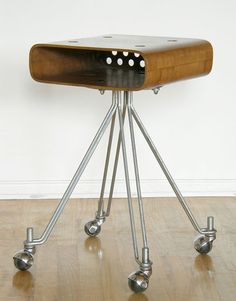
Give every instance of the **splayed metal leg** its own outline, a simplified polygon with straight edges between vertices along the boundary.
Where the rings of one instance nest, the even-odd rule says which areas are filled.
[[[92,142],[72,179],[56,209],[48,224],[40,238],[34,239],[33,236],[33,229],[28,227],[27,232],[27,238],[24,242],[24,249],[14,255],[13,259],[15,264],[17,268],[21,270],[25,270],[31,267],[33,263],[33,255],[35,252],[35,246],[40,245],[45,243],[49,237],[55,225],[68,201],[82,174],[86,167],[95,150],[105,131],[116,111],[117,107],[117,102],[114,92],[113,97],[112,104]]]
[[[33,256],[36,250],[36,246],[46,242],[70,197],[88,163],[109,124],[111,124],[108,142],[100,196],[98,202],[98,208],[94,219],[85,225],[85,232],[90,236],[95,236],[99,234],[101,230],[101,226],[110,213],[120,152],[122,150],[123,161],[129,213],[134,257],[139,267],[138,271],[129,275],[128,280],[129,287],[135,292],[142,292],[147,289],[152,271],[152,263],[149,257],[149,250],[145,224],[144,209],[141,190],[136,146],[133,120],[134,120],[144,137],[179,201],[186,214],[194,228],[200,235],[195,239],[194,244],[195,249],[201,254],[206,254],[212,250],[213,242],[216,238],[216,230],[214,227],[214,217],[210,216],[207,217],[207,224],[205,228],[201,228],[198,223],[172,177],[149,135],[135,109],[133,105],[133,93],[129,91],[112,91],[112,105],[109,110],[92,142],[54,213],[40,238],[34,240],[33,233],[33,228],[27,228],[27,238],[24,244],[24,249],[14,255],[14,260],[15,266],[21,270],[27,270],[33,265]],[[137,199],[142,237],[142,244],[140,250],[137,238],[136,225],[131,190],[124,126],[126,113],[128,116],[128,124],[130,136],[134,173],[137,193]],[[113,140],[116,117],[118,117],[119,131],[114,162],[107,206],[105,206],[104,194],[107,180]],[[138,255],[141,249],[141,257]]]
[[[211,251],[213,242],[216,238],[216,230],[214,227],[214,217],[211,216],[207,217],[207,225],[205,228],[201,228],[196,220],[187,203],[177,186],[160,155],[155,146],[144,126],[136,111],[132,105],[132,115],[136,122],[146,141],[154,155],[160,166],[175,194],[191,223],[196,231],[200,234],[200,239],[198,236],[194,242],[194,246],[199,253],[205,254]]]

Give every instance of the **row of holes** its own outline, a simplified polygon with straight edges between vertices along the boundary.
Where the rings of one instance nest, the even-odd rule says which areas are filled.
[[[106,59],[106,63],[109,65],[112,64],[113,60],[111,57],[107,57]],[[129,59],[128,63],[130,67],[134,66],[135,62],[133,59]],[[120,66],[123,65],[123,60],[122,58],[118,58],[117,60],[117,64]],[[140,67],[143,68],[145,67],[145,61],[143,60],[142,59],[139,63]],[[125,51],[121,53],[124,55],[122,56],[127,57],[130,53],[126,51]],[[119,53],[117,51],[113,51],[111,52],[113,56],[115,56]],[[140,57],[140,54],[138,53],[132,53],[136,58]],[[76,43],[79,41],[67,41],[72,43]]]
[[[106,59],[106,63],[109,65],[112,64],[113,61],[111,57],[107,57]],[[134,66],[135,61],[133,59],[129,59],[128,63],[130,67]],[[123,60],[122,58],[118,58],[117,61],[116,61],[119,66],[123,65]],[[145,66],[145,61],[143,60],[142,59],[139,63],[140,67],[144,68]]]
[[[107,57],[106,60],[106,61],[108,65],[112,64],[112,63],[115,58],[112,59],[111,57]],[[123,60],[122,58],[118,58],[116,61],[119,66],[123,65]],[[129,66],[134,66],[135,62],[133,59],[129,59],[128,62]],[[140,67],[144,68],[145,66],[145,61],[143,60],[142,59],[139,63]],[[129,53],[130,54],[129,52],[125,51],[122,52],[122,53],[124,57],[128,57]],[[138,53],[131,53],[131,54],[135,56],[136,58],[140,57],[140,54]],[[117,51],[113,51],[111,52],[113,56],[117,56],[118,52]]]
[[[123,56],[127,57],[129,54],[129,52],[124,51],[123,53],[122,51]],[[116,51],[112,51],[112,55],[115,56],[116,56],[118,52]],[[135,57],[139,57],[141,55],[138,53],[131,53],[134,54]]]

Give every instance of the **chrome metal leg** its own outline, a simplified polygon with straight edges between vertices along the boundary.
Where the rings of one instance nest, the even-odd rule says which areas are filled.
[[[140,182],[137,156],[135,138],[133,125],[132,114],[132,107],[131,109],[133,93],[131,92],[125,92],[127,95],[127,103],[128,111],[129,125],[131,142],[133,159],[134,168],[136,185],[137,192],[137,196],[139,208],[140,219],[142,234],[143,241],[142,254],[142,260],[140,264],[140,270],[129,275],[128,280],[129,287],[135,292],[142,292],[147,289],[149,283],[149,279],[152,273],[152,263],[149,258],[149,249],[147,239],[145,223],[143,203],[142,199]]]
[[[114,130],[116,114],[114,114],[111,125],[108,143],[104,170],[100,195],[98,203],[98,209],[95,215],[95,219],[86,223],[84,227],[85,233],[90,236],[96,236],[100,233],[101,229],[101,225],[105,222],[106,217],[108,217],[110,213],[113,196],[114,186],[115,182],[118,163],[120,150],[121,140],[121,136],[119,132],[119,134],[116,151],[114,165],[112,174],[112,178],[110,188],[109,196],[106,209],[104,209],[104,194],[107,177],[107,174],[109,166],[110,156],[112,144]],[[123,113],[122,115],[123,123],[124,125],[124,121],[126,112],[126,105],[124,105],[123,108]]]
[[[205,228],[200,228],[196,220],[181,193],[173,179],[165,164],[155,146],[149,135],[146,130],[141,120],[138,115],[133,106],[132,107],[132,114],[139,128],[148,144],[154,155],[160,166],[168,181],[176,195],[185,212],[193,226],[195,230],[201,234],[202,235],[207,236],[210,241],[213,241],[216,237],[216,231],[217,230],[212,227],[208,227],[209,223],[213,224],[214,218],[212,217],[208,217],[208,226]]]
[[[14,261],[17,268],[21,270],[26,270],[32,266],[33,262],[33,255],[35,252],[35,246],[46,242],[71,195],[89,161],[106,129],[111,121],[111,125],[107,150],[101,190],[98,205],[98,209],[94,220],[85,225],[85,230],[88,235],[93,236],[97,235],[101,229],[101,224],[105,221],[105,217],[109,216],[113,194],[119,157],[120,149],[122,146],[122,151],[129,212],[134,256],[136,261],[139,265],[139,270],[128,277],[128,282],[131,289],[136,292],[141,292],[147,289],[152,270],[152,263],[149,258],[149,250],[146,232],[143,204],[139,174],[138,162],[135,139],[133,120],[134,119],[154,155],[186,214],[194,228],[201,235],[195,240],[194,245],[197,251],[202,254],[206,254],[211,250],[213,241],[216,239],[216,230],[214,227],[214,219],[211,215],[207,217],[207,225],[204,229],[200,227],[162,159],[133,106],[132,99],[132,92],[124,91],[124,96],[122,101],[121,91],[112,91],[112,105],[109,110],[84,157],[56,209],[48,224],[40,238],[36,239],[33,238],[33,228],[27,228],[27,238],[24,244],[24,250],[18,253],[14,257]],[[124,123],[126,111],[128,111],[129,126],[136,185],[139,212],[143,243],[142,248],[142,258],[140,259],[137,239],[133,205],[133,201],[131,196],[131,192],[127,154],[124,130]],[[118,114],[119,124],[119,136],[118,138],[111,182],[108,202],[106,210],[104,210],[104,194],[107,178],[116,116],[116,110]]]
[[[51,218],[41,237],[37,239],[33,239],[33,229],[28,227],[27,232],[27,238],[24,244],[24,251],[34,254],[35,250],[35,246],[42,244],[46,242],[54,227],[61,214],[71,195],[78,182],[90,159],[95,150],[105,131],[116,111],[117,107],[117,100],[113,92],[113,97],[112,104],[101,125],[94,138],[87,151],[76,172],[66,190],[54,213]],[[18,252],[14,257],[15,263],[20,261],[22,257],[22,251],[20,257]],[[26,264],[22,267],[25,269]],[[21,269],[18,263],[18,268]],[[23,255],[25,256],[25,252]]]
[[[98,204],[98,209],[96,217],[98,218],[102,216],[107,217],[109,216],[110,212],[113,195],[117,169],[119,158],[120,149],[121,141],[121,134],[119,133],[114,163],[110,188],[107,207],[105,211],[104,208],[104,194],[107,177],[108,168],[109,166],[109,162],[111,150],[113,136],[115,121],[116,116],[114,115],[111,126],[108,144],[104,172],[103,176],[101,192],[100,191],[100,196]],[[126,105],[124,105],[123,108],[122,119],[124,124],[125,117],[126,113]]]
[[[114,113],[113,119],[112,117],[111,127],[110,131],[108,144],[106,157],[104,170],[102,184],[100,195],[98,203],[98,208],[96,216],[98,218],[102,217],[105,215],[104,208],[104,195],[106,182],[107,178],[107,174],[109,165],[110,156],[112,143],[114,130],[115,122],[116,115]]]
[[[128,280],[129,287],[135,292],[142,292],[146,290],[148,286],[149,281],[152,271],[151,267],[152,263],[149,259],[149,249],[147,243],[145,224],[144,219],[142,202],[140,185],[139,176],[135,143],[134,136],[131,112],[130,111],[130,98],[131,92],[124,92],[124,105],[127,106],[128,104],[128,110],[130,130],[131,136],[132,149],[134,164],[136,182],[140,214],[141,224],[143,237],[143,241],[144,245],[142,249],[142,261],[140,261],[139,256],[134,215],[133,208],[131,193],[128,165],[127,159],[125,139],[123,123],[122,115],[121,110],[121,93],[117,91],[118,103],[118,111],[120,130],[121,141],[123,157],[124,168],[125,174],[125,180],[127,192],[128,205],[129,209],[130,220],[132,239],[135,259],[139,265],[140,270],[129,275]]]
[[[122,114],[122,110],[121,105],[122,107],[121,93],[119,90],[117,93],[116,91],[118,102],[118,113],[120,129],[121,141],[124,169],[125,175],[125,179],[127,194],[129,211],[132,239],[134,252],[134,256],[138,264],[141,264],[139,257],[138,247],[136,233],[135,222],[131,194],[130,181],[129,176],[128,165],[126,149],[125,139],[123,121]]]
[[[116,176],[118,163],[119,159],[120,150],[121,142],[121,132],[119,132],[119,134],[116,151],[114,165],[113,169],[111,182],[109,195],[108,199],[108,203],[106,211],[106,217],[108,217],[110,215],[111,205],[113,197],[114,188]],[[124,124],[126,112],[126,110],[125,99],[124,101],[122,117],[123,123]],[[124,95],[124,99],[126,96],[127,95]]]
[[[104,195],[106,182],[107,178],[107,174],[108,170],[110,157],[112,142],[115,124],[116,112],[115,112],[112,118],[111,126],[110,130],[106,157],[104,170],[103,175],[101,190],[100,195],[98,202],[98,209],[95,215],[95,219],[90,221],[85,224],[84,229],[85,233],[90,236],[96,236],[100,233],[101,229],[101,225],[105,222],[106,213],[104,210]]]
[[[143,246],[147,248],[147,240],[145,223],[144,214],[143,204],[141,192],[140,181],[139,175],[138,162],[136,148],[134,130],[133,126],[132,113],[131,105],[132,103],[132,92],[124,92],[128,94],[128,112],[129,124],[131,141],[133,158],[134,167],[136,184],[139,208],[141,225],[143,241]]]

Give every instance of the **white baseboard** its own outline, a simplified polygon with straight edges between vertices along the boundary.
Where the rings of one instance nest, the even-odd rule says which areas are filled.
[[[68,185],[69,181],[64,180],[60,181],[46,180],[33,180],[29,181],[0,181],[0,199],[37,199],[60,198]],[[183,195],[188,196],[236,196],[236,179],[179,179],[181,180],[176,180],[176,182]],[[162,179],[142,179],[141,182],[143,196],[148,197],[169,196],[173,196],[174,194],[167,181]],[[88,198],[96,198],[99,196],[101,181],[99,180],[81,180],[72,195],[72,197]],[[114,196],[117,197],[126,197],[126,192],[125,184],[124,180],[117,180],[115,187]],[[133,196],[136,196],[135,189],[135,181],[131,179],[131,187],[134,192]],[[108,183],[107,188],[108,190],[110,182]]]

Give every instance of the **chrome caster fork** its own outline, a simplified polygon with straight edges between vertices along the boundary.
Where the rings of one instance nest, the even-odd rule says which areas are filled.
[[[20,251],[14,255],[13,259],[14,261],[15,267],[20,270],[23,271],[27,270],[32,267],[34,259],[33,255],[29,252],[26,250],[22,250]]]
[[[86,223],[84,227],[84,230],[87,235],[92,237],[96,236],[100,233],[101,229],[101,225],[105,222],[105,213],[103,210],[103,215],[99,216],[96,215],[96,218],[93,220]]]
[[[140,264],[140,268],[137,272],[131,273],[128,277],[128,284],[131,290],[135,292],[136,293],[144,292],[148,287],[149,283],[149,279],[152,273],[152,263],[149,259],[149,250],[147,247],[142,249],[142,261]]]
[[[140,270],[137,270],[139,271],[133,273],[128,276],[128,283],[129,287],[133,292],[138,293],[144,292],[148,287],[149,283],[149,278],[151,274],[150,272],[150,274],[144,271]]]
[[[207,228],[202,228],[201,231],[206,234],[202,234],[198,235],[194,241],[194,247],[198,253],[203,254],[203,255],[208,253],[212,250],[213,246],[213,242],[216,238],[216,231],[214,228],[214,217],[210,216],[207,219]],[[212,232],[211,234],[207,234],[207,233]]]
[[[27,239],[24,243],[24,249],[16,253],[13,257],[15,267],[20,270],[23,271],[27,270],[32,267],[34,260],[34,256],[33,256],[36,252],[36,247],[34,246],[27,246],[27,242],[28,243],[32,242],[33,238],[33,228],[27,228]]]

